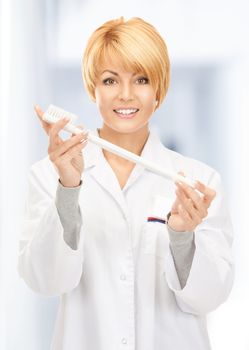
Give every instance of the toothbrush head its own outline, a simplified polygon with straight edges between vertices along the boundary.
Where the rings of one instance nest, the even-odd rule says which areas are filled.
[[[64,118],[68,118],[69,120],[67,124],[62,129],[73,134],[87,133],[87,129],[75,126],[73,122],[78,118],[77,116],[56,106],[52,105],[50,105],[43,115],[42,117],[44,121],[45,121],[51,124],[55,123]]]
[[[54,123],[66,117],[70,119],[69,122],[71,124],[75,122],[78,117],[75,115],[56,106],[51,104],[48,108],[44,113],[42,117],[43,120],[49,123]]]

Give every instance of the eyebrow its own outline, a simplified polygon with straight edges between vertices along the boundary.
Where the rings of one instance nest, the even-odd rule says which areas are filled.
[[[113,74],[114,75],[118,76],[119,74],[116,72],[109,70],[104,70],[101,74],[101,75],[105,72],[109,72]],[[138,73],[133,73],[132,77],[133,76],[137,74]]]

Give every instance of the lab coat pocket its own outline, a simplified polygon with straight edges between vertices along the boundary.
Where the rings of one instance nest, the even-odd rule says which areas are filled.
[[[169,197],[158,195],[154,195],[151,202],[147,212],[147,221],[143,224],[142,231],[143,241],[142,239],[143,245],[142,249],[144,254],[152,254],[160,258],[165,258],[167,254],[169,247],[169,242],[167,229],[166,224],[166,218],[172,207],[173,199]]]

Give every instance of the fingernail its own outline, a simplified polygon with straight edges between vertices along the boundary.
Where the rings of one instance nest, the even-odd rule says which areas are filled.
[[[194,182],[194,188],[197,188],[199,186],[199,182],[200,181],[196,180]]]

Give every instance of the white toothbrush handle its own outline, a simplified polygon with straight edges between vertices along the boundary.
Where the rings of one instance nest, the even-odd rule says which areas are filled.
[[[77,127],[72,124],[68,123],[68,125],[67,123],[63,129],[64,130],[74,134],[78,134],[83,132],[87,130],[85,129],[81,129]]]
[[[105,140],[92,134],[89,130],[87,130],[88,134],[88,140],[99,146],[104,149],[120,156],[126,159],[135,163],[141,164],[141,165],[157,174],[175,182],[176,181],[184,182],[192,187],[195,187],[191,180],[179,174],[170,172],[166,170],[160,166],[137,155],[120,147]],[[63,129],[67,131],[76,134],[81,133],[85,130],[78,128],[72,124],[67,124]]]
[[[88,137],[89,140],[94,143],[109,151],[135,163],[141,164],[141,165],[157,174],[167,178],[168,179],[174,181],[180,181],[185,183],[193,187],[193,184],[190,179],[189,179],[178,174],[167,171],[163,168],[160,166],[133,153],[113,144],[105,140],[94,135],[89,132]]]

